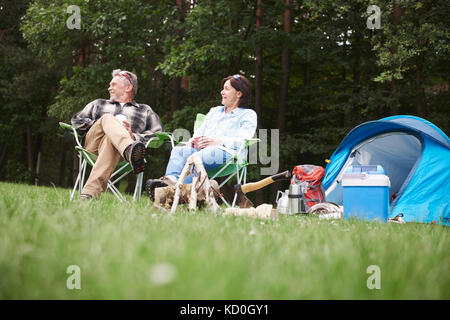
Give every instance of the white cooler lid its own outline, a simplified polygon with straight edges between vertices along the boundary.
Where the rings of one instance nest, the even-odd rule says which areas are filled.
[[[342,187],[349,186],[390,186],[390,182],[389,177],[383,174],[368,174],[364,172],[360,174],[349,174],[347,173],[343,175],[342,180]]]

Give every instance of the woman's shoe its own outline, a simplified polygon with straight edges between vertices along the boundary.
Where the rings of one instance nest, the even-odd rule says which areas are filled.
[[[155,188],[170,186],[173,186],[177,183],[173,181],[173,180],[165,176],[159,179],[151,179],[147,180],[145,189],[147,194],[152,202],[154,202],[154,192]]]

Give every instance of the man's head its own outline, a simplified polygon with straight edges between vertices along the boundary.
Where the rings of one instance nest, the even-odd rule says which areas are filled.
[[[112,79],[109,85],[108,91],[109,91],[111,100],[119,102],[129,102],[133,100],[137,92],[138,87],[137,76],[129,71],[123,71],[119,69],[115,69],[112,73]]]

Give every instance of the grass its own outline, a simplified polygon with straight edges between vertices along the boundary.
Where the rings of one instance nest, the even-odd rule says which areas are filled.
[[[104,194],[100,200],[91,202],[69,201],[70,190],[5,183],[0,183],[0,299],[450,299],[450,257],[448,252],[450,241],[448,228],[437,225],[409,224],[383,224],[351,220],[326,221],[304,216],[281,216],[277,221],[217,215],[205,210],[193,214],[185,211],[173,215],[153,209],[149,200],[145,197],[139,202],[120,203],[110,194]],[[65,272],[70,265],[79,265],[81,273],[81,290],[69,290],[65,284],[71,275]],[[378,265],[381,271],[381,289],[368,290],[367,280],[371,275],[366,272],[369,265]]]

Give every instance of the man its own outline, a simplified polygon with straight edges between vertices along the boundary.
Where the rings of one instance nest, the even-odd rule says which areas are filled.
[[[81,193],[80,200],[98,198],[106,188],[109,179],[121,157],[130,163],[135,174],[145,171],[145,159],[146,151],[145,144],[155,133],[164,130],[159,117],[148,105],[135,103],[134,99],[138,88],[137,76],[133,73],[117,69],[112,72],[112,78],[108,89],[110,96],[110,100],[98,99],[90,102],[83,110],[72,117],[71,122],[80,134],[84,134],[84,146],[86,150],[97,155],[97,160]],[[128,120],[120,121],[125,118]]]

